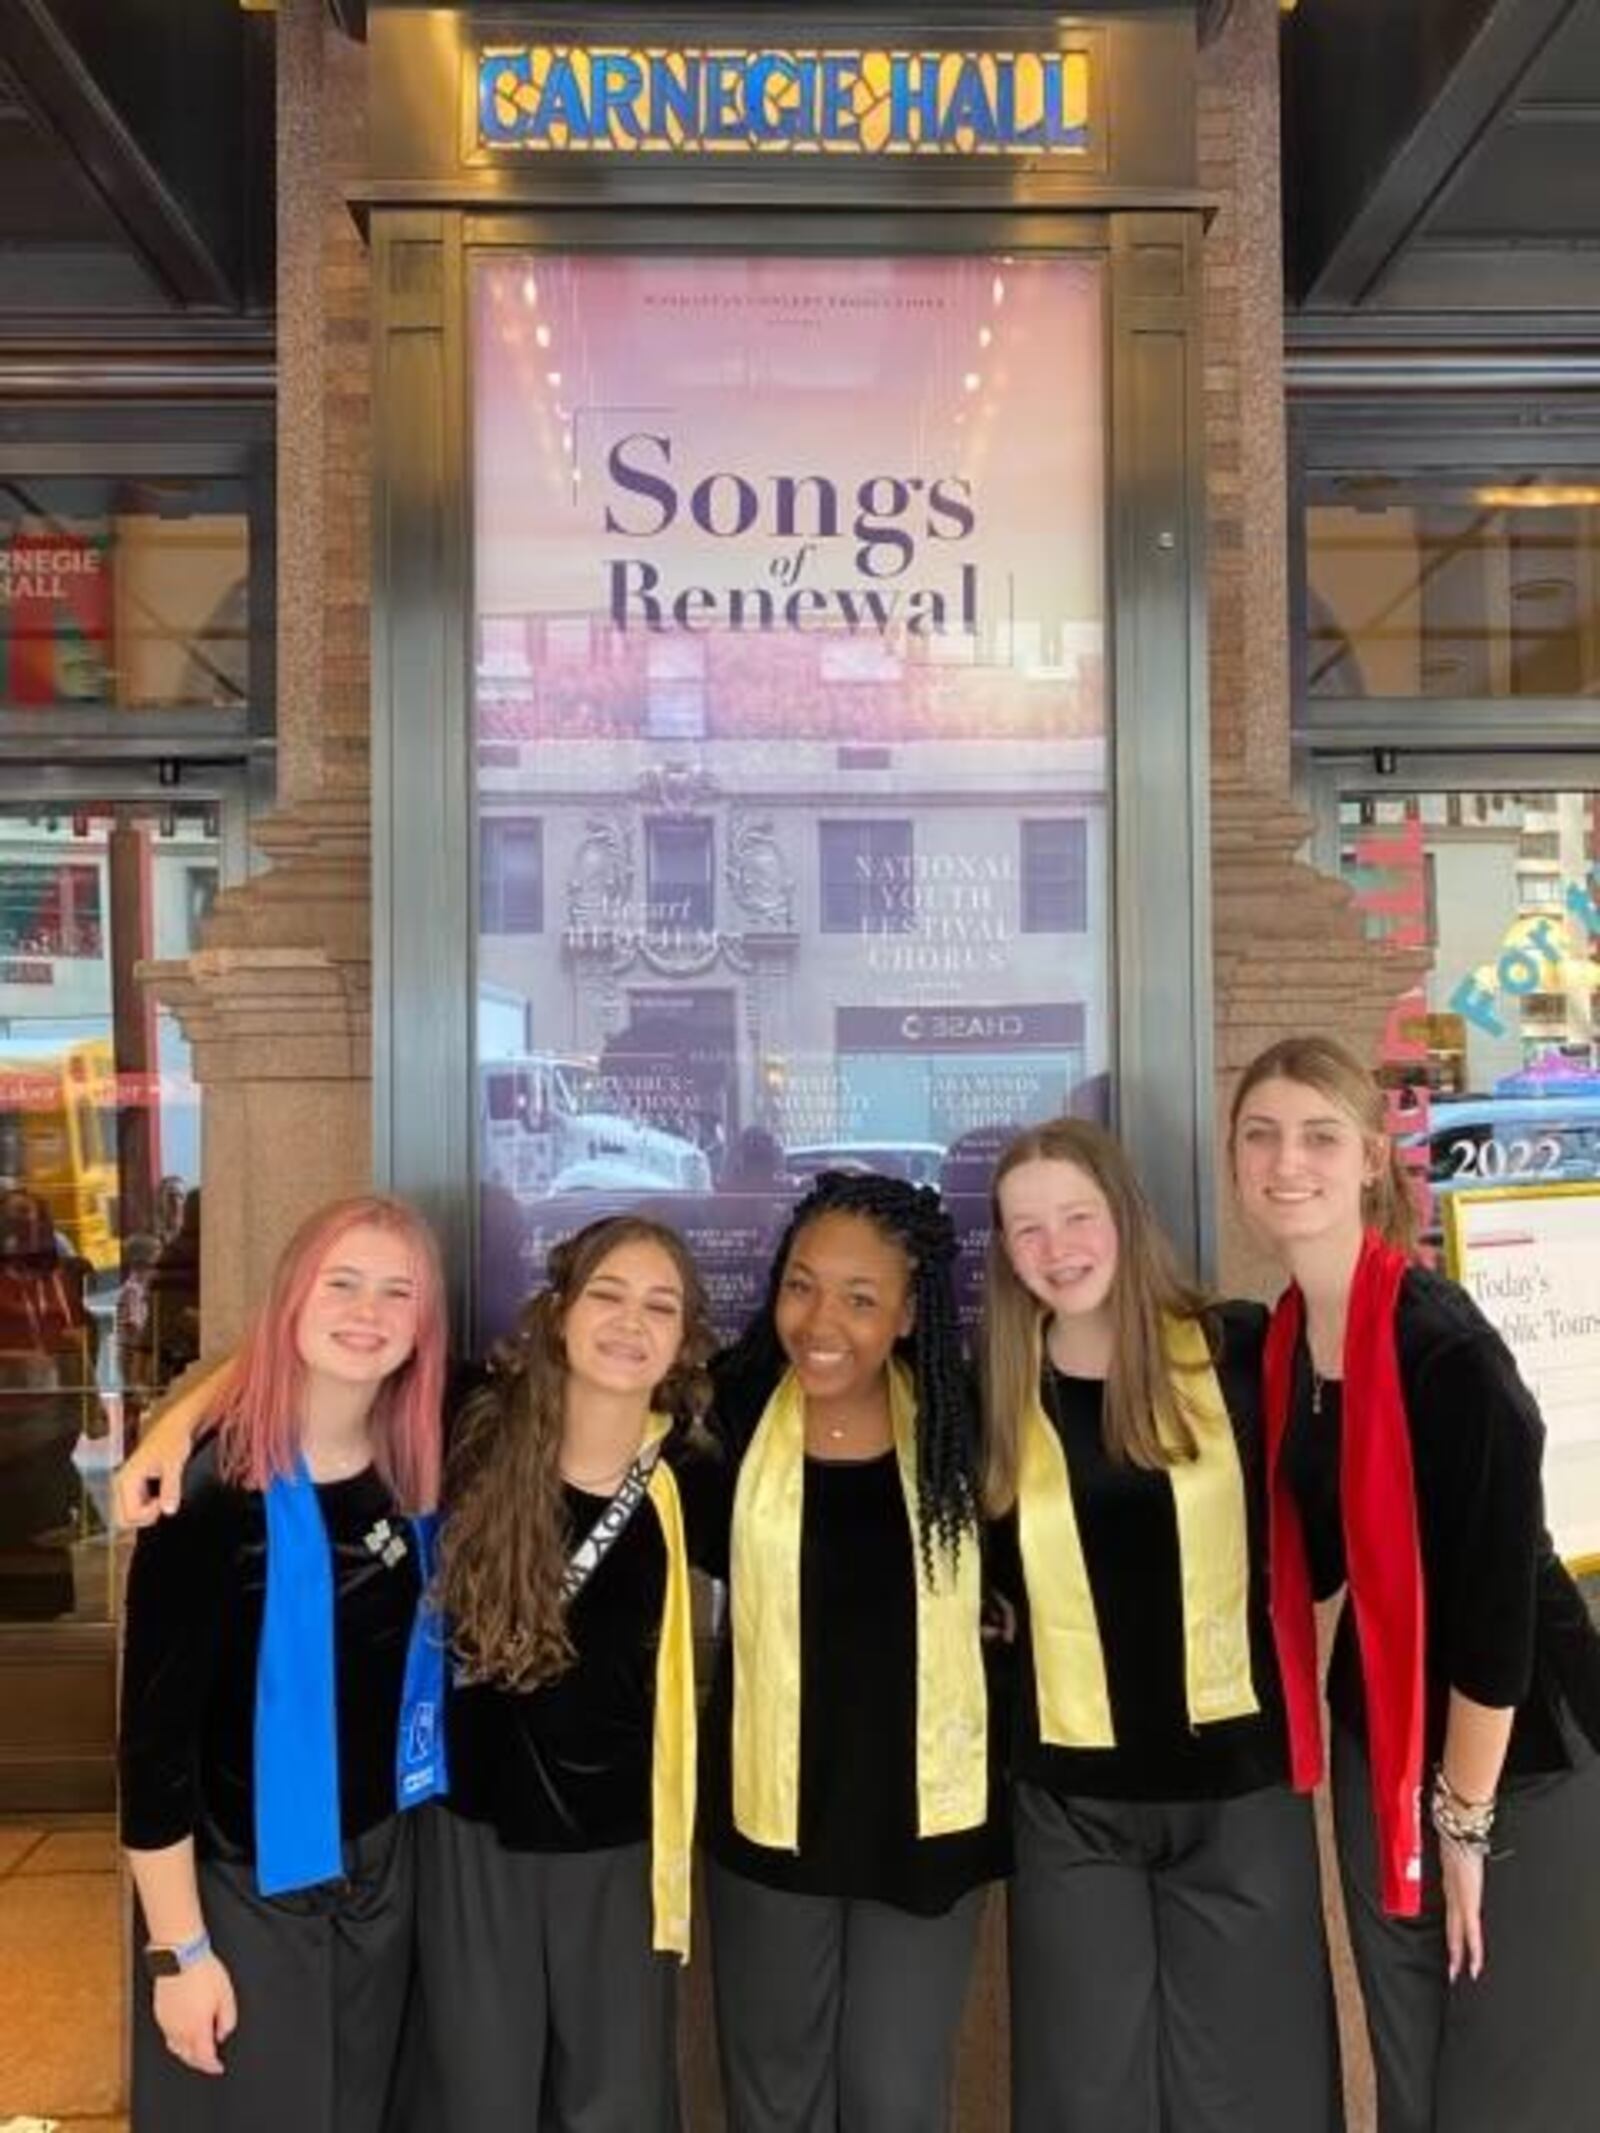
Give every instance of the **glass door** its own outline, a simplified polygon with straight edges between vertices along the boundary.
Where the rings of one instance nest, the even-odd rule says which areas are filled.
[[[1594,756],[1411,757],[1401,754],[1390,771],[1352,760],[1323,762],[1316,772],[1317,861],[1349,884],[1372,939],[1426,961],[1420,976],[1400,975],[1376,1070],[1390,1090],[1390,1123],[1411,1162],[1431,1244],[1445,1244],[1454,1195],[1476,1191],[1556,1191],[1565,1199],[1600,1192],[1600,761]],[[1600,1567],[1600,1260],[1500,1276],[1480,1252],[1481,1267],[1463,1277],[1510,1345],[1544,1412],[1546,1513],[1562,1552],[1593,1577]],[[1503,1246],[1522,1244],[1511,1202],[1505,1209]]]
[[[112,1708],[100,1667],[84,1668],[86,1637],[112,1665],[113,1560],[108,1480],[160,1388],[199,1354],[200,1096],[178,1021],[139,984],[140,965],[187,956],[220,888],[243,873],[243,789],[207,770],[202,784],[142,789],[139,772],[90,790],[83,773],[27,770],[12,774],[0,813],[0,1665],[8,1642],[25,1641],[31,1664],[15,1678],[2,1733],[27,1737],[29,1682],[52,1701],[43,1732],[57,1731],[62,1687],[70,1674],[104,1715]],[[110,1792],[111,1741],[103,1718],[99,1743],[73,1742],[78,1772],[65,1794],[53,1793],[45,1764],[33,1764],[36,1797],[12,1798],[19,1779],[0,1740],[0,1806],[80,1806],[85,1748]]]

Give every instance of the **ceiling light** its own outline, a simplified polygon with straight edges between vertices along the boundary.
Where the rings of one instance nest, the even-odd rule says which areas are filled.
[[[1540,484],[1487,486],[1474,491],[1474,502],[1486,508],[1600,508],[1600,486],[1579,484]]]

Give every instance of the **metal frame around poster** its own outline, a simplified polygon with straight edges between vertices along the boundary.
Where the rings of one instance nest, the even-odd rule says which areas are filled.
[[[872,40],[898,46],[1084,43],[1101,55],[1107,158],[1082,175],[1005,158],[649,159],[538,156],[483,170],[460,162],[460,67],[486,17],[378,6],[372,14],[371,174],[359,192],[372,250],[374,1174],[427,1209],[442,1238],[458,1326],[473,1322],[476,1187],[473,1011],[476,951],[471,705],[471,418],[466,337],[468,256],[479,247],[757,253],[1056,253],[1104,260],[1107,292],[1106,545],[1111,699],[1113,1068],[1119,1124],[1179,1248],[1203,1268],[1212,1262],[1215,1189],[1200,250],[1206,200],[1194,187],[1194,26],[1187,0],[1087,17],[930,0],[874,19]],[[540,36],[727,37],[712,10],[598,7],[538,15]],[[861,39],[859,17],[763,9],[761,38],[848,45]],[[495,24],[530,21],[511,8]]]
[[[995,251],[1097,255],[1106,261],[1109,408],[1107,545],[1112,687],[1114,1076],[1119,1123],[1171,1233],[1200,1266],[1211,1261],[1213,1210],[1209,835],[1202,452],[1198,339],[1199,217],[1181,212],[1078,217],[1033,212],[939,216],[902,212],[772,218],[735,210],[645,218],[609,210],[483,217],[402,209],[372,216],[375,293],[373,659],[375,1175],[428,1210],[444,1243],[455,1310],[470,1312],[474,1237],[473,1007],[475,972],[470,641],[472,602],[470,444],[466,336],[467,254],[476,247],[772,252]]]

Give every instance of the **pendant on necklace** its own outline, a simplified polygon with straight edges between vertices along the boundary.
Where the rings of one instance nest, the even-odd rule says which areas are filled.
[[[1311,1412],[1315,1416],[1320,1416],[1322,1409],[1323,1390],[1325,1380],[1313,1364],[1311,1371],[1312,1383]]]

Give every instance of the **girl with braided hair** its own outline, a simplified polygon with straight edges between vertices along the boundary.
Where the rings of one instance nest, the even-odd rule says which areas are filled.
[[[950,1287],[957,1239],[935,1193],[886,1176],[826,1173],[797,1209],[777,1251],[764,1304],[737,1344],[714,1362],[713,1424],[736,1471],[730,1561],[730,1622],[706,1719],[705,1824],[719,2038],[730,2133],[938,2133],[947,2125],[951,2062],[986,1882],[1005,1869],[981,1632],[977,1442]]]
[[[1012,1766],[1017,1860],[1010,1907],[1013,2127],[1024,2133],[1333,2133],[1343,2122],[1311,1803],[1290,1790],[1283,1703],[1267,1604],[1260,1372],[1266,1313],[1252,1304],[1213,1305],[1182,1278],[1122,1149],[1100,1126],[1064,1118],[1021,1133],[996,1164],[982,1353],[991,1513],[1011,1514],[997,1534],[996,1569],[1011,1550],[1021,1625]]]

